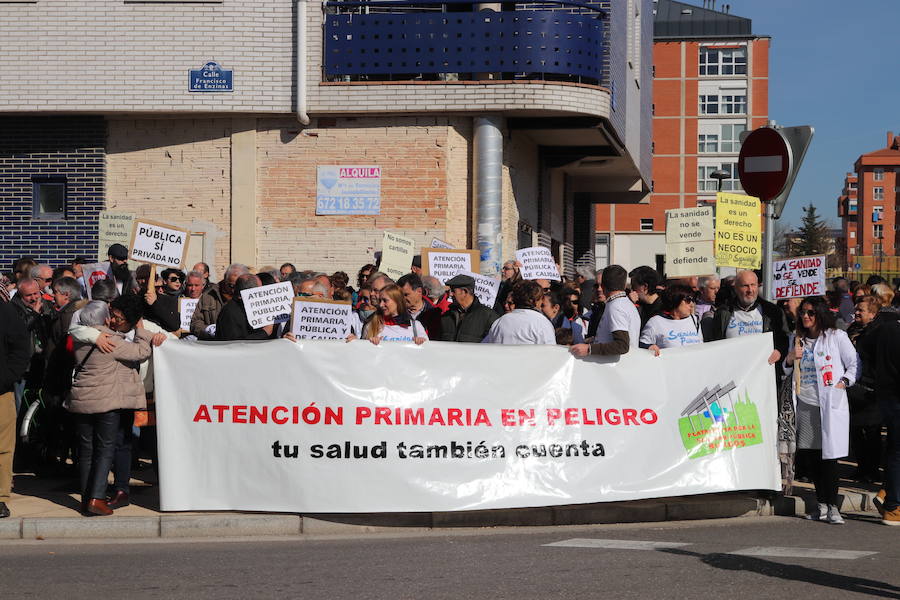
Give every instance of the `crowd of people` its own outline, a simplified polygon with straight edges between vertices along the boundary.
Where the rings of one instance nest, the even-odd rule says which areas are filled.
[[[572,280],[523,279],[518,262],[505,262],[496,299],[488,306],[478,296],[475,279],[462,273],[444,282],[423,273],[417,256],[408,273],[394,281],[374,264],[363,265],[352,283],[347,273],[299,270],[291,263],[252,269],[232,263],[217,283],[211,282],[209,265],[198,263],[188,272],[142,265],[132,272],[127,263],[128,249],[117,243],[108,250],[109,270],[87,289],[84,258],[54,268],[26,256],[16,261],[11,276],[0,279],[0,518],[7,516],[17,427],[27,406],[38,396],[46,410],[43,459],[61,465],[77,464],[83,514],[104,516],[129,503],[129,484],[138,424],[153,427],[152,348],[181,339],[233,341],[295,338],[284,324],[251,327],[240,291],[278,282],[290,282],[296,296],[349,301],[353,308],[348,341],[429,343],[433,341],[504,344],[555,344],[567,346],[573,357],[616,356],[645,349],[664,361],[666,349],[771,332],[773,348],[770,357],[782,395],[780,425],[791,452],[789,476],[814,482],[818,506],[807,518],[838,524],[844,522],[838,507],[838,460],[852,454],[858,465],[858,480],[884,483],[876,501],[885,524],[900,525],[900,357],[900,298],[888,282],[874,276],[863,284],[836,278],[827,296],[780,301],[777,305],[761,298],[758,274],[747,269],[724,279],[713,276],[665,280],[655,269],[642,265],[630,271],[613,264],[597,273],[580,267]],[[197,300],[189,326],[182,325],[180,298]],[[146,428],[139,438],[152,455],[156,432]]]

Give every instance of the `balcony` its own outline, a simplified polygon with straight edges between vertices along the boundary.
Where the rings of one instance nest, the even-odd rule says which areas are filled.
[[[327,1],[324,34],[324,80],[332,82],[383,82],[387,81],[440,82],[501,80],[506,81],[557,81],[597,85],[606,85],[608,68],[604,43],[604,13],[590,4],[564,0],[536,3],[477,4],[468,0],[447,0],[436,2],[405,0],[376,0],[368,1]],[[507,10],[476,10],[485,6],[504,6]],[[522,10],[508,10],[521,5]]]

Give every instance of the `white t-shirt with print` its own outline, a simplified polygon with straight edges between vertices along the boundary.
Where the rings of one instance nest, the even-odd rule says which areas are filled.
[[[800,374],[800,383],[796,395],[797,399],[807,404],[819,407],[817,375],[817,371],[814,359],[814,348],[816,340],[808,338],[803,338],[803,355],[799,362]]]
[[[726,330],[726,340],[744,335],[759,334],[763,333],[763,317],[761,309],[758,307],[751,311],[746,311],[738,309],[734,310],[732,317]]]
[[[424,326],[417,321],[412,325],[405,327],[398,325],[384,325],[379,335],[381,341],[400,342],[413,342],[415,337],[419,337],[428,340],[428,336]]]
[[[641,334],[640,343],[647,346],[656,345],[661,348],[679,347],[702,343],[703,341],[699,326],[699,320],[694,316],[678,319],[671,319],[661,315],[657,315],[649,319]]]
[[[623,295],[607,302],[594,339],[594,343],[608,343],[613,341],[612,331],[626,331],[629,335],[629,344],[631,348],[638,348],[640,336],[640,316],[637,309],[627,296]]]

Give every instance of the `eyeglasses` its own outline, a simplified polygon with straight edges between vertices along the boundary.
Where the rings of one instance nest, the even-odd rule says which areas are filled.
[[[806,316],[810,318],[815,318],[817,314],[815,310],[804,310],[800,311],[801,316]]]
[[[169,282],[181,282],[181,280],[179,277],[175,276],[170,276],[168,279]]]
[[[514,268],[509,266],[505,266],[501,268],[503,269],[501,270],[505,271],[510,270],[510,271],[515,269]]]

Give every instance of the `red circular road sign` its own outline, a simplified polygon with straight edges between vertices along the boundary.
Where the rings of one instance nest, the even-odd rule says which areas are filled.
[[[738,173],[744,191],[749,195],[757,197],[762,201],[772,201],[784,188],[792,168],[792,155],[790,144],[778,130],[768,127],[764,127],[752,131],[743,142],[738,161]]]

